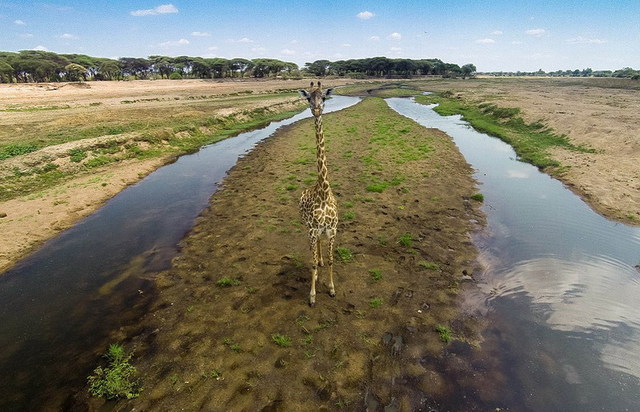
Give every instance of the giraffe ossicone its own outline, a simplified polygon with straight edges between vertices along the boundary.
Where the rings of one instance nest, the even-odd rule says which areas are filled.
[[[316,291],[316,283],[318,276],[318,267],[323,265],[321,242],[323,235],[328,239],[329,291],[330,296],[335,297],[335,290],[333,278],[333,251],[337,229],[338,219],[337,204],[328,179],[328,174],[324,144],[324,135],[322,123],[322,115],[325,99],[331,94],[332,89],[323,90],[320,81],[315,87],[312,81],[310,91],[300,90],[300,94],[308,100],[312,114],[315,118],[315,130],[318,179],[314,185],[302,193],[299,205],[302,219],[308,229],[312,257],[311,286],[309,301],[311,306],[315,305]]]

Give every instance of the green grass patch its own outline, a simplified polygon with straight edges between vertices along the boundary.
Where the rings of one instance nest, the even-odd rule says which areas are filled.
[[[352,261],[353,259],[353,253],[350,249],[342,247],[338,247],[337,249],[336,247],[336,253],[338,260],[342,262],[343,263],[347,263]]]
[[[288,336],[277,333],[271,336],[272,341],[277,345],[281,347],[290,347],[292,344],[291,338],[288,337]]]
[[[238,279],[234,279],[229,277],[222,277],[216,281],[216,285],[219,287],[223,287],[224,288],[228,287],[237,286],[241,284],[241,283]]]
[[[449,343],[452,340],[451,331],[447,326],[441,325],[436,325],[436,330],[438,333],[441,341],[445,343]]]
[[[421,268],[429,270],[438,271],[440,270],[440,266],[437,264],[433,262],[422,261],[417,264],[421,267]]]
[[[10,144],[0,148],[0,160],[2,160],[16,156],[27,154],[38,150],[40,148],[34,144]]]
[[[370,299],[369,302],[368,301],[370,307],[375,309],[380,307],[383,305],[384,301],[383,299],[379,297],[377,297]]]
[[[105,356],[108,361],[108,366],[104,367],[98,366],[88,378],[89,388],[89,392],[92,396],[101,397],[108,399],[118,399],[116,398],[130,399],[138,397],[142,389],[139,380],[133,378],[138,370],[129,362],[133,354],[127,354],[123,345],[111,344]]]
[[[412,247],[413,243],[413,234],[409,233],[405,233],[399,237],[398,242],[401,246],[409,248]]]
[[[441,92],[437,95],[416,96],[416,102],[427,104],[438,103],[434,110],[444,116],[461,114],[463,119],[471,124],[476,130],[499,138],[512,146],[521,160],[533,164],[541,169],[561,166],[558,162],[551,158],[547,150],[553,147],[559,147],[576,152],[589,153],[594,153],[595,150],[579,145],[573,145],[566,135],[558,135],[550,128],[539,122],[527,123],[520,117],[520,108],[507,108],[485,103],[477,105],[453,98],[452,93]]]
[[[475,194],[474,194],[470,197],[471,199],[479,202],[483,202],[484,200],[484,195],[481,193],[477,193]]]
[[[383,277],[382,272],[380,269],[370,269],[369,272],[370,275],[372,280],[376,282],[382,280]]]

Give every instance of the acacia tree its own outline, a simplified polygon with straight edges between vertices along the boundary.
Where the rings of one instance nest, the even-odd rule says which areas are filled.
[[[463,79],[467,79],[465,78],[472,75],[476,72],[476,66],[472,64],[466,64],[461,67],[461,72],[463,76]]]
[[[78,64],[74,63],[70,63],[69,65],[65,66],[66,76],[69,81],[75,81],[86,80],[87,70],[86,68]]]

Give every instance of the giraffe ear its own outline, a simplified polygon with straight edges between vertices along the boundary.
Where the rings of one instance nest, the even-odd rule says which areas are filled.
[[[310,96],[306,90],[300,89],[302,90],[299,90],[300,95],[305,98],[308,99],[310,99]]]

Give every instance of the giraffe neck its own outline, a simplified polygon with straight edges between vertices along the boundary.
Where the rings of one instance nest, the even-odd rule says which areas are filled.
[[[328,179],[328,172],[324,144],[324,136],[322,122],[322,117],[321,115],[315,118],[315,127],[317,151],[317,162],[318,178],[317,185],[321,190],[325,198],[329,195],[331,190]]]

